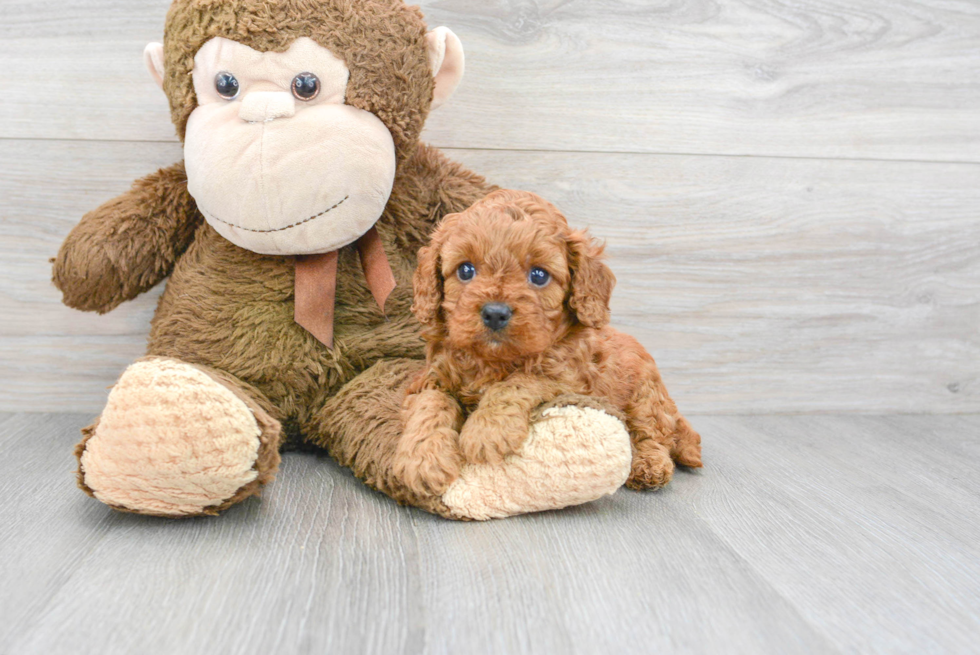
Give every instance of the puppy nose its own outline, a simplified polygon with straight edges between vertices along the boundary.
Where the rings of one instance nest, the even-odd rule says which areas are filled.
[[[501,303],[488,303],[482,307],[481,312],[482,319],[485,326],[494,331],[499,331],[507,326],[512,316],[512,310],[508,305]]]
[[[282,118],[292,117],[295,113],[295,103],[292,95],[285,92],[254,91],[249,93],[242,99],[239,111],[239,117],[243,120],[249,122],[264,122]]]

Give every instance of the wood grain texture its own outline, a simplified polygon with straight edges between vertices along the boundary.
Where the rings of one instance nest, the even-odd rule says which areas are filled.
[[[834,652],[828,639],[800,616],[795,608],[760,579],[752,564],[739,557],[702,522],[676,500],[674,488],[657,495],[621,491],[613,497],[566,511],[519,517],[515,520],[460,527],[423,516],[415,520],[420,554],[430,653],[448,653],[477,652],[499,653],[627,653],[678,652],[691,653]],[[696,474],[684,474],[674,480],[677,488],[698,489],[702,485]]]
[[[75,484],[73,446],[80,438],[79,429],[88,424],[91,416],[20,414],[10,417],[0,425],[0,492],[6,500],[0,508],[0,573],[4,589],[0,597],[0,652],[14,653],[12,642],[27,633],[40,612],[72,577],[81,563],[105,537],[112,523],[112,515],[83,501]]]
[[[5,584],[13,584],[18,592],[0,599],[5,634],[0,651],[14,653],[76,653],[83,644],[84,652],[127,653],[371,652],[376,653],[419,653],[421,641],[420,587],[414,541],[401,538],[412,531],[407,513],[373,492],[331,462],[310,455],[290,457],[279,481],[260,502],[247,502],[217,520],[164,521],[109,511],[74,488],[72,442],[89,417],[28,415],[19,418],[18,432],[5,439],[3,490],[15,498],[5,511],[20,519],[0,544]],[[67,421],[73,425],[69,430],[58,429]]]
[[[976,446],[980,429],[975,417],[895,417],[891,418],[785,417],[702,418],[697,427],[710,437],[705,471],[712,479],[712,491],[700,494],[678,487],[696,513],[730,546],[744,558],[814,625],[818,626],[842,652],[971,652],[980,627],[980,534],[975,517],[980,506],[980,486],[971,475],[968,496],[944,490],[949,468],[957,468],[955,451],[932,445],[936,437],[965,440]],[[926,484],[921,480],[928,469],[937,477]]]
[[[427,654],[465,653],[823,653],[972,652],[980,625],[980,544],[977,525],[980,417],[845,416],[693,417],[705,439],[705,470],[679,474],[664,492],[639,493],[624,491],[582,507],[485,523],[453,523],[410,509],[372,492],[326,458],[292,452],[262,499],[252,499],[215,519],[165,520],[115,513],[73,488],[71,445],[89,415],[17,414],[0,423],[0,488],[8,500],[0,511],[0,567],[5,591],[0,597],[0,653],[157,653],[274,652],[282,655],[316,652]]]
[[[980,6],[968,0],[811,0],[804,3],[775,0],[654,0],[426,0],[420,3],[431,25],[446,24],[460,35],[467,53],[467,76],[452,103],[432,116],[426,137],[443,147],[675,153],[739,154],[980,162]],[[143,68],[140,55],[146,42],[161,39],[168,0],[6,0],[0,31],[0,138],[174,140],[166,103]]]
[[[610,261],[619,279],[613,302],[614,323],[638,337],[658,359],[670,389],[684,411],[720,413],[811,411],[896,412],[967,412],[980,410],[980,190],[978,165],[769,159],[761,158],[507,152],[456,150],[449,153],[501,185],[531,189],[558,203],[575,226],[587,226],[608,241]],[[158,290],[105,316],[86,315],[63,307],[49,280],[49,259],[80,214],[127,188],[132,179],[180,158],[176,144],[6,141],[0,149],[0,313],[0,409],[98,411],[121,368],[141,353]]]

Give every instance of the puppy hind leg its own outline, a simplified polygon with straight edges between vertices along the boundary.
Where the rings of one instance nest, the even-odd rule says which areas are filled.
[[[643,381],[634,395],[632,403],[626,408],[627,419],[633,450],[633,458],[630,476],[626,483],[627,487],[638,490],[661,488],[669,482],[674,472],[674,463],[672,458],[673,434],[676,429],[676,421],[673,415],[666,410],[670,399],[665,399],[666,393],[662,383],[658,379]]]
[[[652,439],[633,440],[633,460],[629,477],[626,482],[626,486],[634,490],[657,489],[666,485],[672,478],[674,470],[674,464],[668,448]]]
[[[701,437],[680,413],[675,403],[671,398],[658,372],[655,368],[634,396],[635,411],[642,416],[648,417],[666,438],[659,442],[669,447],[671,457],[680,465],[693,468],[702,467],[701,454]]]
[[[676,427],[673,435],[674,441],[671,451],[671,455],[680,465],[692,468],[699,468],[703,466],[701,456],[701,437],[684,417],[677,414]]]
[[[628,423],[633,453],[631,471],[625,486],[636,490],[660,488],[667,484],[673,476],[674,466],[669,448],[669,438],[658,424],[658,420],[649,407],[634,407],[628,413]]]

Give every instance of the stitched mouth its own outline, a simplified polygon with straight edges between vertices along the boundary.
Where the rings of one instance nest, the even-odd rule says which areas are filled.
[[[346,196],[332,206],[321,212],[313,216],[289,225],[277,228],[265,229],[255,229],[242,226],[220,218],[207,211],[199,206],[200,211],[204,214],[206,218],[217,221],[235,228],[255,233],[269,233],[282,231],[297,227],[324,216],[344,203],[350,196]]]

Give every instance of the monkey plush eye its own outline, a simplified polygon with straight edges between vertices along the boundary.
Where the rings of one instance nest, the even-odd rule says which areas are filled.
[[[471,262],[464,262],[457,267],[457,276],[460,281],[467,282],[473,279],[476,274],[476,268]]]
[[[528,280],[532,286],[540,288],[547,285],[551,278],[550,273],[539,267],[533,267],[528,274]]]
[[[240,87],[238,81],[235,76],[227,72],[219,72],[215,78],[215,88],[218,94],[222,97],[229,100],[234,99],[238,95]]]
[[[297,75],[292,82],[292,91],[295,97],[304,101],[309,101],[315,98],[320,92],[320,82],[316,75],[308,72]]]

